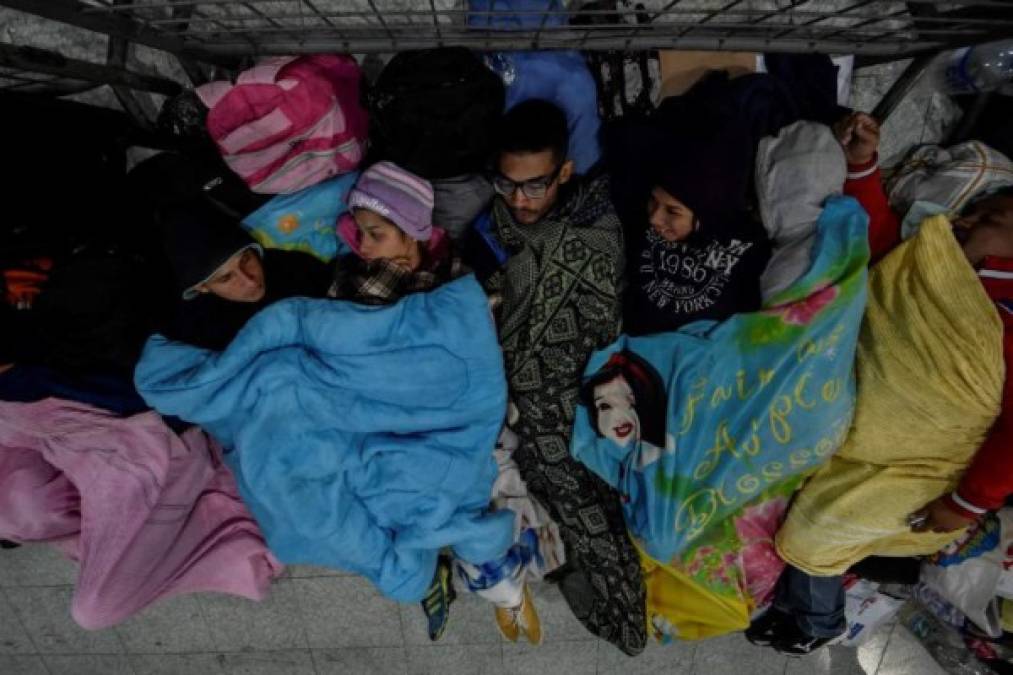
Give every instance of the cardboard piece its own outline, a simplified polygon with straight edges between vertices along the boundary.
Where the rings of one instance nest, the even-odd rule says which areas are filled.
[[[758,54],[750,52],[677,51],[662,51],[658,54],[660,58],[661,88],[661,98],[683,94],[709,70],[727,70],[734,77],[756,71]]]

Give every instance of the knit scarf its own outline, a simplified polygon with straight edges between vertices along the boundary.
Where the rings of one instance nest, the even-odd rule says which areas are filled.
[[[335,280],[329,293],[329,297],[371,305],[390,305],[409,294],[429,291],[469,272],[458,257],[449,253],[438,260],[423,264],[422,268],[413,272],[384,259],[366,261],[351,255],[338,268]]]
[[[589,183],[573,185],[561,205],[536,224],[529,226],[518,224],[502,200],[497,199],[492,210],[496,236],[511,254],[502,282],[501,338],[510,379],[532,364],[532,359],[545,347],[552,345],[563,352],[594,350],[588,343],[602,339],[606,344],[616,338],[619,320],[617,282],[622,276],[623,257],[621,227],[610,200],[607,178],[603,176]],[[578,385],[584,363],[569,364],[564,379],[570,380],[573,387]],[[597,324],[587,320],[593,316]]]

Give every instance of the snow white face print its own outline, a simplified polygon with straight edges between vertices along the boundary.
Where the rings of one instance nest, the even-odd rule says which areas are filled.
[[[631,440],[640,440],[640,424],[635,407],[636,401],[632,388],[621,374],[613,379],[593,388],[594,404],[597,414],[597,430],[600,435],[610,439],[621,447],[625,447]]]
[[[583,383],[580,394],[582,404],[587,407],[591,425],[598,436],[608,439],[621,448],[630,449],[646,446],[666,448],[667,395],[662,378],[650,363],[635,353],[625,349],[613,354],[601,369]]]
[[[683,242],[669,242],[652,229],[647,232],[646,244],[641,254],[639,269],[639,281],[645,294],[656,307],[674,313],[695,313],[703,311],[717,303],[730,279],[734,268],[754,243],[733,239],[726,244],[718,241],[711,241],[701,247]]]

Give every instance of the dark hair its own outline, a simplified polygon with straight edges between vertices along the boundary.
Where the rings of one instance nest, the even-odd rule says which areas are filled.
[[[994,197],[1013,198],[1013,185],[1009,185],[998,190],[990,195]]]
[[[660,448],[665,448],[667,409],[667,394],[661,377],[653,366],[640,356],[625,349],[612,355],[605,365],[583,383],[580,390],[580,403],[588,408],[592,426],[598,437],[602,436],[598,426],[598,412],[594,402],[594,388],[612,381],[620,376],[624,377],[634,394],[634,408],[640,421],[641,439]]]
[[[500,153],[534,153],[551,150],[556,161],[560,162],[568,156],[569,135],[565,113],[557,105],[542,99],[529,99],[518,104],[507,112],[501,120],[498,136],[498,149]]]
[[[1013,198],[1013,185],[1009,185],[992,192],[978,195],[967,202],[961,211],[961,215],[969,215],[980,205],[994,198]]]

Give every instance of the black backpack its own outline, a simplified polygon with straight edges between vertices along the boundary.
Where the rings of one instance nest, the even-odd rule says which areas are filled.
[[[389,160],[427,179],[448,178],[481,170],[492,153],[496,127],[505,105],[505,91],[501,81],[473,51],[461,47],[399,52],[381,72],[369,96],[372,151],[372,158]]]

